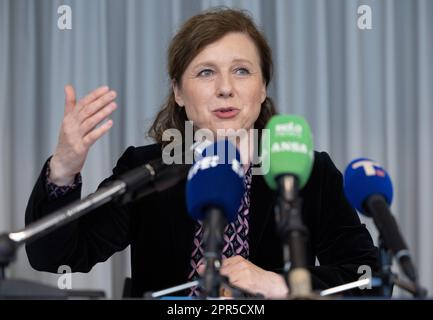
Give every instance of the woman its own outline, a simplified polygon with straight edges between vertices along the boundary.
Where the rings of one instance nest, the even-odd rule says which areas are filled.
[[[103,185],[117,176],[152,159],[160,158],[164,146],[163,135],[165,130],[175,128],[185,134],[185,120],[193,121],[195,130],[206,128],[216,133],[218,129],[261,129],[275,112],[272,100],[266,95],[272,72],[271,51],[264,37],[245,13],[235,10],[221,9],[200,14],[187,21],[173,39],[168,52],[168,69],[172,85],[168,99],[149,130],[157,144],[137,148],[129,147],[118,161],[112,176],[101,183]],[[30,263],[37,270],[55,272],[60,265],[68,265],[76,272],[87,272],[97,263],[106,260],[114,253],[131,245],[132,295],[138,297],[147,291],[160,289],[183,283],[196,277],[202,268],[202,228],[187,215],[185,200],[185,180],[166,191],[150,195],[134,203],[121,207],[112,202],[26,247]],[[302,216],[310,232],[308,256],[314,289],[319,289],[357,280],[359,266],[368,265],[374,270],[377,265],[377,256],[370,235],[346,200],[342,191],[342,177],[327,154],[316,152],[311,178],[301,193],[303,200]],[[65,86],[65,113],[56,150],[44,165],[28,203],[26,214],[26,225],[80,197],[81,183],[80,173],[90,146],[109,130],[114,123],[110,120],[96,127],[116,109],[115,99],[116,93],[107,87],[98,88],[76,103],[73,87]],[[251,176],[251,168],[247,169],[245,181],[246,191],[235,223],[226,227],[221,273],[229,278],[231,283],[252,293],[257,293],[269,298],[283,297],[288,294],[285,282],[280,274],[283,264],[281,243],[275,234],[273,211],[274,194],[266,185],[262,176]],[[316,256],[321,265],[315,266]]]

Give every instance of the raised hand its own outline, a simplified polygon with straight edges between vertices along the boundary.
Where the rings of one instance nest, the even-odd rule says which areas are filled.
[[[89,150],[92,145],[107,132],[112,128],[113,122],[111,119],[104,122],[114,111],[118,107],[114,101],[117,95],[116,92],[111,90],[106,86],[101,87],[94,90],[76,103],[75,92],[73,86],[67,85],[65,88],[65,104],[64,115],[59,135],[58,143],[56,149],[50,162],[50,181],[60,186],[72,183],[76,174],[80,172],[84,165]],[[97,125],[103,122],[100,126]]]

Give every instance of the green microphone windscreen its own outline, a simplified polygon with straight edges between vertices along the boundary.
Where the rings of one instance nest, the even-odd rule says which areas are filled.
[[[297,177],[300,189],[304,187],[308,180],[312,169],[314,158],[313,140],[311,130],[308,124],[304,118],[300,116],[290,115],[276,115],[271,118],[263,131],[261,145],[262,168],[267,168],[264,177],[267,184],[273,190],[277,189],[276,179],[281,175],[289,174]]]

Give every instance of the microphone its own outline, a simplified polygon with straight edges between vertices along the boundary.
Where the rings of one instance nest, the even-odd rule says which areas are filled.
[[[183,164],[174,164],[168,165],[164,164],[162,159],[156,159],[118,176],[113,183],[120,183],[124,185],[125,190],[122,195],[114,200],[121,204],[125,204],[141,198],[154,192],[161,192],[175,185],[185,178],[191,165]]]
[[[192,165],[184,164],[178,164],[168,165],[164,163],[162,158],[158,158],[116,177],[115,179],[100,186],[98,190],[82,199],[75,201],[36,221],[29,225],[25,228],[5,235],[1,235],[0,240],[0,265],[5,257],[10,261],[15,253],[17,247],[22,244],[43,236],[74,220],[111,201],[115,202],[121,205],[134,201],[151,193],[163,191],[173,186],[186,178],[189,169]],[[205,147],[209,145],[209,141],[200,141],[195,143],[184,153],[185,157],[200,157]]]
[[[389,208],[391,204],[393,196],[393,189],[391,180],[387,172],[378,163],[366,158],[359,158],[352,161],[347,167],[344,174],[344,190],[347,198],[352,206],[365,216],[373,218],[375,224],[385,245],[396,259],[402,271],[412,282],[416,283],[417,279],[416,272],[407,246],[400,231],[396,221]]]
[[[124,184],[126,191],[119,197],[114,200],[121,204],[125,204],[134,201],[154,192],[161,192],[175,185],[187,177],[188,172],[192,165],[187,162],[202,157],[205,148],[213,143],[208,140],[198,141],[191,145],[182,155],[185,159],[185,163],[177,164],[168,164],[164,163],[164,157],[158,158],[118,176],[116,182]]]
[[[224,141],[218,141],[204,150],[201,156],[192,166],[188,174],[186,189],[186,200],[188,212],[193,219],[203,221],[203,225],[204,231],[203,238],[205,249],[204,255],[206,262],[206,268],[203,276],[204,282],[204,291],[208,296],[219,297],[220,280],[219,271],[223,241],[223,233],[225,224],[235,221],[240,206],[242,197],[245,191],[244,180],[244,172],[240,160],[240,155],[235,146],[225,139]]]
[[[289,115],[278,115],[272,117],[265,128],[262,139],[262,168],[269,168],[264,177],[267,184],[271,189],[278,191],[278,198],[275,210],[275,215],[277,230],[284,243],[285,271],[288,272],[290,262],[291,268],[288,280],[291,294],[295,296],[305,296],[311,293],[311,276],[307,269],[306,246],[308,231],[302,222],[301,213],[301,201],[298,196],[299,190],[303,188],[307,182],[311,173],[314,157],[312,134],[309,126],[305,119],[299,116]]]

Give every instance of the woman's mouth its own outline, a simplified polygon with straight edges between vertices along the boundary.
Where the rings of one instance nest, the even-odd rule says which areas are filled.
[[[218,118],[223,119],[227,119],[234,118],[240,111],[239,109],[232,107],[226,107],[224,108],[219,108],[213,111],[213,112]]]

